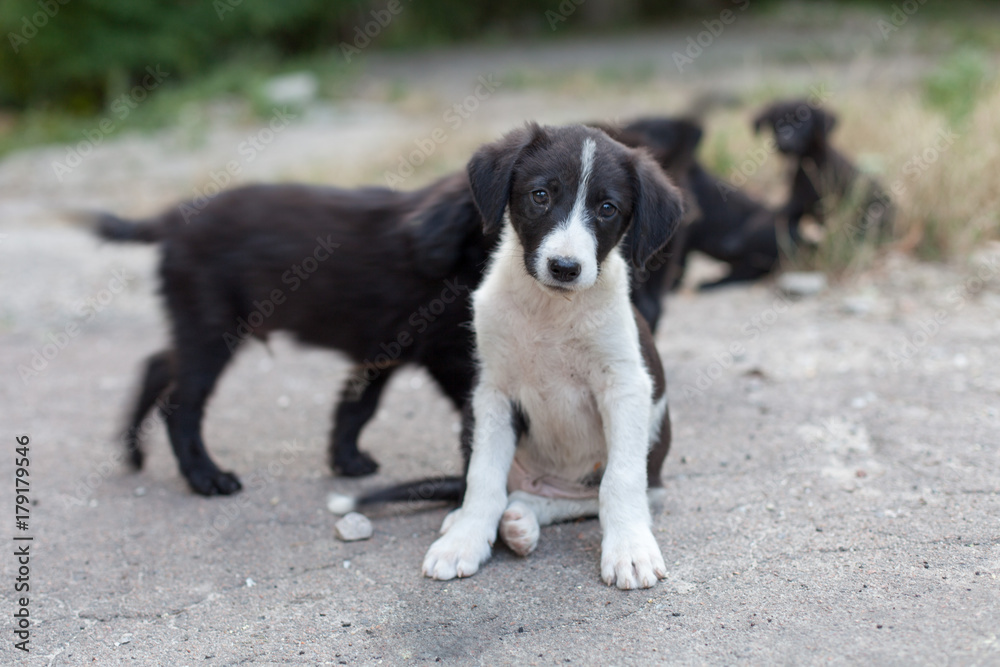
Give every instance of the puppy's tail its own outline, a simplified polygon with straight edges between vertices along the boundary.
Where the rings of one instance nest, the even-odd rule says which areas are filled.
[[[418,480],[379,490],[360,496],[353,496],[338,494],[330,494],[327,501],[327,508],[334,514],[343,515],[365,506],[393,502],[406,502],[410,503],[430,501],[445,501],[460,502],[464,496],[466,487],[465,478],[461,476],[446,476]]]
[[[75,211],[67,214],[75,222],[89,228],[101,238],[113,242],[157,243],[163,238],[163,226],[159,220],[139,221],[134,221],[121,218],[113,214],[104,212],[87,212]]]

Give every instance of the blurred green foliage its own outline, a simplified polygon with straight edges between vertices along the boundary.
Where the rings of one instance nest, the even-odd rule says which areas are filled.
[[[947,58],[926,77],[923,83],[924,98],[928,105],[942,112],[953,125],[962,124],[975,107],[990,77],[990,64],[988,56],[978,49],[964,48]]]
[[[93,112],[143,80],[148,66],[159,67],[177,81],[242,51],[271,51],[280,56],[305,51],[327,43],[347,14],[357,11],[358,3],[344,1],[306,0],[115,0],[4,0],[0,7],[0,30],[6,43],[0,50],[0,105],[17,108],[51,105],[82,113]]]
[[[567,23],[606,27],[633,22],[638,16],[655,16],[673,11],[652,0],[509,0],[487,3],[458,0],[108,0],[3,0],[0,6],[0,106],[8,108],[57,108],[86,115],[107,106],[112,100],[141,82],[148,66],[160,66],[175,83],[233,58],[283,59],[337,49],[342,43],[367,45],[367,37],[360,32],[373,21],[391,16],[391,31],[386,23],[373,30],[380,49],[469,39],[486,40],[534,34],[550,34]],[[389,15],[389,3],[395,3],[396,11]],[[708,0],[700,4],[711,5],[722,0]]]

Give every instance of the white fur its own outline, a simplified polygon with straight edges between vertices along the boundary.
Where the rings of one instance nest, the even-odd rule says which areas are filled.
[[[588,138],[584,142],[581,154],[581,175],[573,207],[567,219],[549,234],[539,247],[535,261],[535,274],[543,284],[555,287],[574,290],[585,289],[593,285],[598,275],[598,269],[596,257],[597,241],[593,229],[587,224],[589,216],[586,207],[586,198],[596,150],[596,144],[593,139]],[[562,282],[553,277],[549,271],[549,261],[558,258],[579,262],[581,269],[580,275],[573,282]]]
[[[476,423],[464,504],[448,521],[447,532],[432,545],[424,561],[424,574],[441,580],[473,574],[488,557],[499,526],[502,538],[518,553],[527,554],[536,547],[538,525],[598,513],[603,530],[601,571],[604,582],[623,588],[650,587],[667,573],[653,534],[646,490],[646,460],[652,437],[657,437],[666,401],[652,405],[652,379],[643,362],[636,323],[629,300],[628,268],[617,250],[610,254],[591,288],[557,294],[543,287],[525,271],[522,245],[508,222],[497,250],[482,283],[473,296],[474,319],[482,372],[472,400]],[[581,479],[599,463],[606,467],[597,500],[553,500],[516,491],[508,501],[506,481],[516,446],[511,402],[520,404],[531,422],[518,450],[533,470],[570,479]]]

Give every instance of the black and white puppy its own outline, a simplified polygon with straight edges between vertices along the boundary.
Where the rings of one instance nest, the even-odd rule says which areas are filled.
[[[894,207],[887,193],[876,180],[862,173],[847,157],[832,146],[829,138],[838,120],[832,112],[819,108],[805,100],[776,101],[758,113],[752,125],[757,134],[766,126],[773,131],[777,148],[783,154],[795,160],[788,200],[781,213],[787,218],[789,235],[794,243],[800,240],[799,225],[803,216],[811,216],[820,224],[824,223],[828,209],[849,197],[855,197],[858,207],[855,224],[860,236],[870,231],[877,237],[890,232],[894,213]]]
[[[669,240],[682,213],[681,196],[648,154],[625,147],[597,129],[582,126],[546,127],[531,124],[479,149],[468,165],[469,182],[487,235],[500,230],[501,237],[482,282],[473,295],[474,328],[480,365],[472,400],[472,449],[463,504],[445,519],[442,536],[430,547],[423,564],[424,575],[443,580],[472,575],[489,558],[497,533],[517,554],[526,555],[536,547],[541,524],[598,514],[603,530],[601,576],[606,583],[625,589],[652,586],[667,574],[660,549],[653,535],[647,490],[662,494],[659,472],[671,438],[662,366],[645,323],[629,301],[629,262],[640,268]],[[621,245],[629,247],[629,260],[623,257]]]

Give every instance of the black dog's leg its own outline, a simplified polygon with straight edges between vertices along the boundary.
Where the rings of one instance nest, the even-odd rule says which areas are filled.
[[[232,353],[220,337],[219,341],[196,346],[177,346],[176,384],[168,399],[169,409],[161,409],[166,419],[171,443],[181,471],[194,491],[202,495],[228,495],[239,491],[242,487],[237,477],[231,473],[220,470],[207,453],[201,434],[201,423],[205,405],[223,369],[232,357]]]
[[[147,415],[169,386],[172,380],[171,353],[168,349],[148,357],[146,362],[144,375],[141,389],[131,415],[131,419],[123,437],[129,461],[134,469],[138,470],[142,468],[144,460],[144,455],[141,446],[141,436],[143,428],[143,423]]]
[[[470,399],[473,387],[475,371],[470,352],[464,353],[451,349],[441,351],[434,355],[434,361],[427,364],[427,370],[458,411],[463,411]],[[467,349],[471,350],[475,344],[470,338]]]
[[[380,397],[395,367],[390,366],[379,371],[375,378],[369,380],[364,377],[364,371],[360,366],[348,381],[341,393],[340,400],[335,410],[334,423],[329,446],[329,463],[334,472],[347,477],[358,477],[376,473],[379,464],[368,455],[358,449],[358,439],[361,431],[377,410]]]

